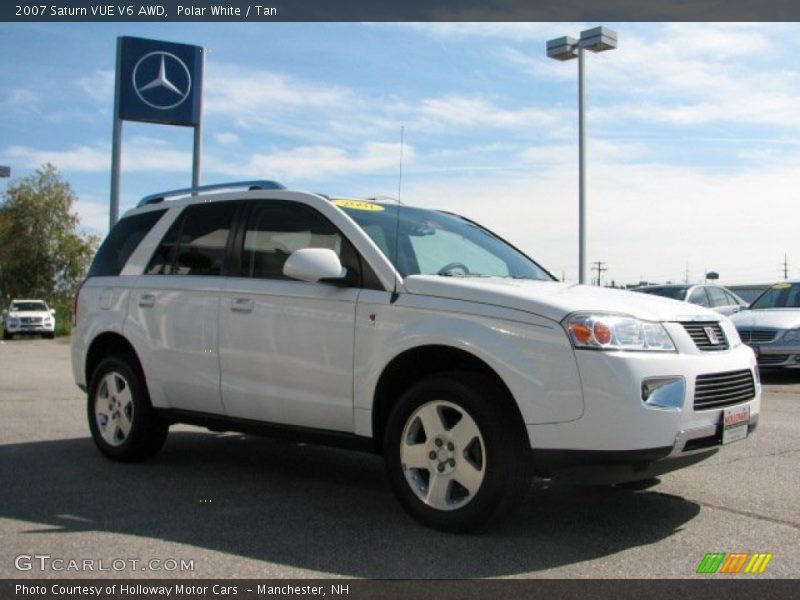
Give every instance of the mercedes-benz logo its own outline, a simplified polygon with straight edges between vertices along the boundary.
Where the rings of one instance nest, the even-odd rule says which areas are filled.
[[[191,76],[188,68],[184,62],[174,54],[163,51],[154,51],[144,55],[135,65],[132,74],[133,88],[140,100],[150,107],[160,110],[169,110],[178,106],[190,95],[192,84]]]

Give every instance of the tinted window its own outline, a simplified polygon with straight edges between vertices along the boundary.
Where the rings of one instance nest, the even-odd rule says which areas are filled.
[[[693,290],[688,299],[689,302],[702,306],[707,307],[709,306],[709,301],[705,289],[702,287],[698,287]]]
[[[243,243],[242,254],[241,275],[248,277],[275,279],[288,279],[283,273],[283,266],[290,254],[299,249],[306,248],[325,248],[333,250],[354,277],[360,272],[360,261],[352,246],[329,220],[316,210],[303,204],[279,201],[270,201],[255,204],[248,218]]]
[[[154,254],[147,269],[148,274],[205,275],[222,275],[226,247],[232,224],[239,202],[221,202],[193,205],[186,208],[167,233]]]
[[[711,306],[717,307],[726,306],[732,304],[723,290],[719,288],[710,286],[706,288],[711,302]]]
[[[143,213],[123,218],[115,225],[100,247],[88,273],[88,277],[101,276],[114,276],[119,275],[130,256],[142,240],[167,210],[158,210]]]

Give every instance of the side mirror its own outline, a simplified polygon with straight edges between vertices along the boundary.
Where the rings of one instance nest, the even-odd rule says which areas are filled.
[[[51,315],[55,316],[56,312],[56,310],[51,308],[49,311]]]
[[[344,278],[348,272],[342,265],[334,250],[322,248],[302,248],[292,253],[286,260],[283,267],[283,274],[288,277],[312,283],[316,283],[322,280],[335,280]]]

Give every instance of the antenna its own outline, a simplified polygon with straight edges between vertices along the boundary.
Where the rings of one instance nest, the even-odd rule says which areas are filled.
[[[402,184],[403,162],[404,140],[404,125],[401,125],[400,136],[400,148],[399,167],[398,190],[398,204],[402,203],[401,202],[401,188]]]
[[[399,168],[398,191],[398,200],[395,229],[395,250],[394,254],[395,260],[395,270],[399,273],[399,237],[400,221],[401,199],[402,173],[402,165],[404,141],[404,125],[401,125],[400,136],[400,155]],[[395,273],[394,282],[394,286],[390,301],[392,304],[399,298],[398,289],[398,275]]]

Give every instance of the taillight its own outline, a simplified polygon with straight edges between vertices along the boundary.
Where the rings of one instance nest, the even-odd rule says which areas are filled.
[[[80,291],[84,284],[86,283],[87,279],[83,279],[78,285],[74,296],[72,314],[72,327],[75,327],[77,324],[77,311]]]

